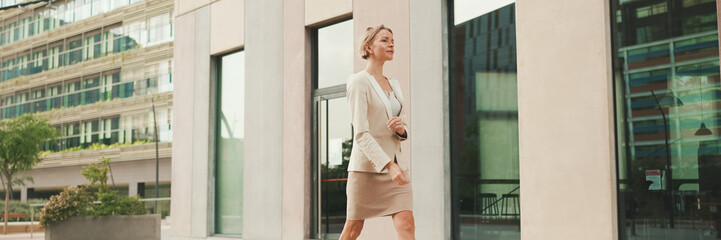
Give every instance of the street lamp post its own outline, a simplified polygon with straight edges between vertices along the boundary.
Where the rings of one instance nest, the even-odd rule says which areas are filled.
[[[155,161],[156,166],[155,171],[155,199],[156,197],[154,210],[157,215],[158,212],[158,202],[157,198],[159,198],[159,164],[158,135],[158,131],[156,114],[154,102],[154,97],[152,96],[151,95],[152,113],[153,111],[154,128],[155,152],[156,152]]]
[[[663,121],[664,125],[664,136],[666,155],[666,177],[667,181],[666,188],[666,192],[670,208],[669,210],[669,214],[670,228],[674,228],[674,203],[672,193],[673,184],[671,164],[671,158],[669,140],[669,125],[665,113],[661,107],[658,99],[653,90],[651,90],[652,95],[656,103],[657,107],[662,116]],[[675,97],[672,97],[672,100],[675,100]]]

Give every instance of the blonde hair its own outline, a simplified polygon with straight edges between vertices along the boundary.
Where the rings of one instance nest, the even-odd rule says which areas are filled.
[[[390,32],[391,34],[393,33],[391,29],[382,24],[374,27],[368,27],[362,37],[359,51],[361,58],[366,59],[368,58],[370,54],[365,48],[366,45],[372,44],[373,41],[376,35],[382,30],[386,30]]]

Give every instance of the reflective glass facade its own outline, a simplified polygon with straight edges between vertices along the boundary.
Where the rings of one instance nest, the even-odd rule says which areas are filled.
[[[173,88],[173,76],[172,45],[166,44],[172,41],[172,3],[156,0],[140,18],[125,18],[104,23],[108,18],[103,14],[115,11],[130,11],[123,7],[143,1],[113,0],[76,0],[72,1],[55,1],[49,6],[27,5],[36,8],[12,14],[0,22],[0,80],[6,87],[0,93],[0,119],[11,118],[25,114],[41,113],[106,102],[111,100],[161,94],[165,97],[154,96],[158,118],[159,140],[164,143],[172,140],[171,122],[171,106],[165,102]],[[101,148],[153,141],[154,125],[151,111],[132,111],[104,108],[97,109],[106,109],[94,114],[80,114],[82,119],[57,118],[52,122],[63,133],[57,142],[50,142],[45,145],[44,151],[69,151]],[[73,27],[69,23],[90,24],[92,16],[105,16],[96,18],[99,23],[92,27]],[[136,54],[131,50],[154,46],[152,53]],[[138,104],[138,101],[125,101],[125,104]],[[86,112],[87,108],[67,111]]]
[[[60,131],[60,135],[56,141],[46,143],[42,150],[49,151],[58,151],[62,152],[86,149],[95,149],[133,144],[140,144],[154,142],[154,119],[151,111],[145,112],[138,113],[124,113],[111,116],[98,117],[93,119],[88,119],[81,121],[63,123],[55,126]],[[172,142],[172,107],[156,107],[156,113],[158,132],[158,142]]]
[[[245,52],[241,51],[223,56],[219,58],[218,78],[216,82],[216,92],[215,147],[215,234],[238,235],[242,234],[243,173],[245,124],[244,118],[245,92]]]
[[[721,134],[720,95],[719,60],[719,42],[716,1],[710,0],[693,0],[671,1],[648,0],[626,1],[612,0],[613,11],[612,24],[614,36],[616,105],[619,215],[619,239],[721,239],[721,215],[719,211],[721,196]]]
[[[20,90],[12,94],[0,95],[0,118],[10,118],[29,113],[37,113],[57,109],[68,108],[112,100],[172,91],[172,59],[148,64],[144,67],[132,70],[125,70],[117,69],[57,82],[46,86]]]
[[[73,65],[85,61],[89,61],[101,57],[131,50],[136,48],[152,46],[173,41],[171,12],[151,17],[146,21],[131,22],[114,24],[63,39],[54,40],[38,47],[22,50],[18,47],[15,52],[3,52],[0,58],[0,81],[12,80],[22,76],[28,76],[65,66]]]
[[[62,0],[60,1],[53,1],[51,6],[40,7],[26,11],[14,18],[0,19],[0,46],[8,44],[25,39],[44,32],[52,30],[71,23],[80,21],[107,13],[115,10],[121,7],[133,4],[145,0]],[[0,7],[14,5],[23,2],[18,0],[2,0]]]
[[[518,111],[515,18],[515,4],[512,0],[500,7],[488,4],[484,1],[451,1],[453,16],[459,18],[453,25],[450,40],[450,100],[452,212],[453,239],[469,240],[474,239],[520,239],[520,200],[518,134]]]

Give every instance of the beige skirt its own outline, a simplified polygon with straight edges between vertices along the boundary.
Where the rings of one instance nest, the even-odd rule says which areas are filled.
[[[412,210],[412,191],[411,184],[400,186],[393,182],[389,174],[385,174],[366,172],[357,172],[353,171],[349,173],[346,191],[347,195],[347,220],[361,220],[371,218],[391,215],[401,211]]]

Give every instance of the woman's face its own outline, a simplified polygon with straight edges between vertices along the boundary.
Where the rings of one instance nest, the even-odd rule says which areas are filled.
[[[370,54],[369,57],[376,60],[385,61],[389,61],[393,59],[394,51],[394,43],[393,34],[387,30],[383,29],[375,37],[372,43],[368,45]]]

